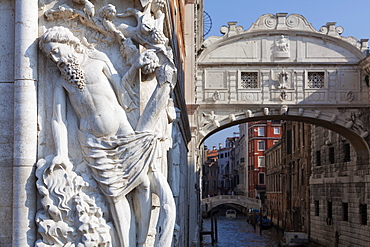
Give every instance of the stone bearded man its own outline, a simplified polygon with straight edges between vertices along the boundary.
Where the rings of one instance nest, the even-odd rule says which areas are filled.
[[[117,233],[122,247],[143,246],[147,236],[149,226],[151,207],[151,192],[159,196],[161,204],[161,211],[158,222],[160,230],[157,234],[156,241],[156,246],[170,246],[175,222],[175,206],[170,188],[164,176],[155,167],[158,137],[153,131],[144,129],[134,130],[127,119],[122,100],[127,94],[122,83],[130,79],[141,68],[149,73],[153,73],[158,66],[145,51],[139,57],[137,61],[122,78],[115,69],[113,65],[105,54],[94,49],[87,49],[66,27],[54,27],[47,30],[40,40],[40,49],[55,62],[65,80],[53,84],[54,92],[52,127],[56,152],[56,156],[52,159],[51,167],[58,166],[72,166],[68,154],[67,128],[65,124],[66,92],[79,121],[79,139],[84,157],[90,168],[93,176],[108,199]],[[126,196],[130,193],[134,205],[130,204]],[[136,219],[136,224],[131,224],[133,215]],[[161,107],[160,98],[157,94],[158,106]],[[131,229],[137,227],[136,232]],[[144,118],[151,119],[150,115]],[[166,101],[169,95],[165,95]]]

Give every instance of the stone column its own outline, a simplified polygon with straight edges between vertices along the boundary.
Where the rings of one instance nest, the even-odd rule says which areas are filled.
[[[15,11],[15,55],[14,84],[14,143],[13,186],[13,246],[34,246],[36,235],[36,227],[34,223],[34,219],[36,211],[36,193],[35,184],[34,167],[37,157],[37,88],[36,84],[37,76],[37,56],[38,18],[38,1],[32,0],[16,0]]]

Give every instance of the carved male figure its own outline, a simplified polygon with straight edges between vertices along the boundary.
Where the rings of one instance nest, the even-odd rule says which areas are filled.
[[[126,94],[122,83],[135,73],[139,68],[148,66],[153,67],[152,61],[145,58],[146,54],[142,55],[137,63],[134,64],[122,79],[106,55],[96,50],[83,47],[80,42],[68,29],[61,27],[54,27],[47,30],[45,34],[40,38],[40,47],[56,64],[65,80],[54,84],[54,96],[52,125],[56,151],[56,155],[51,164],[69,166],[67,131],[65,123],[66,91],[79,121],[79,140],[86,160],[96,181],[99,183],[101,191],[106,195],[109,201],[116,229],[122,247],[143,246],[147,235],[150,220],[151,200],[151,190],[162,198],[163,206],[174,211],[174,204],[169,198],[169,187],[164,176],[154,169],[157,138],[153,132],[143,130],[136,132],[129,123],[124,109],[122,97]],[[130,193],[135,208],[134,214],[139,220],[135,224],[130,226],[132,219],[131,205],[126,196]],[[174,219],[162,215],[161,221],[173,228]],[[137,233],[132,230],[137,226]]]

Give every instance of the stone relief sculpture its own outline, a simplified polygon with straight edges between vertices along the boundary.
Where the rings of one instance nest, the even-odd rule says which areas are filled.
[[[217,121],[217,117],[219,116],[215,115],[214,111],[211,111],[211,113],[205,113],[203,112],[202,114],[204,119],[202,121],[202,125],[203,127],[207,125],[208,124],[212,123],[215,127],[220,127],[220,124],[218,120]]]
[[[279,82],[278,88],[281,89],[287,89],[288,87],[288,77],[289,79],[288,73],[284,71],[284,68],[280,74],[279,72],[279,79],[278,84]]]
[[[176,210],[172,192],[164,174],[167,170],[167,151],[172,145],[172,131],[171,124],[177,116],[170,96],[176,82],[176,70],[173,62],[172,51],[167,44],[168,40],[163,33],[164,7],[165,1],[161,0],[143,1],[143,11],[127,8],[123,13],[117,14],[115,5],[109,4],[102,7],[95,13],[95,6],[87,0],[72,0],[78,4],[84,4],[83,12],[64,4],[44,13],[48,22],[60,19],[79,19],[81,33],[90,33],[80,40],[70,29],[62,26],[52,26],[40,38],[40,49],[56,64],[63,79],[52,82],[53,93],[52,128],[56,153],[39,160],[37,171],[37,187],[43,197],[41,202],[43,209],[38,212],[37,221],[42,239],[38,240],[36,246],[121,246],[128,247],[145,245],[152,220],[152,193],[158,196],[160,204],[159,214],[155,223],[155,240],[152,246],[171,246],[175,224]],[[87,169],[78,172],[68,149],[68,129],[66,123],[67,100],[78,118],[78,141]],[[114,63],[105,53],[96,48],[117,45],[129,69],[121,76],[115,67],[123,65]],[[141,98],[135,85],[140,75],[152,77],[157,83],[147,100]],[[129,16],[136,18],[138,25],[132,26],[113,20]],[[88,39],[95,40],[95,44],[89,43]],[[147,105],[140,106],[143,100]]]
[[[360,135],[364,138],[368,136],[368,132],[364,127],[364,125],[360,118],[362,114],[362,113],[349,112],[345,114],[346,116],[345,120],[348,121],[345,123],[345,127],[355,130],[361,133]]]
[[[290,57],[290,55],[289,40],[283,35],[281,35],[275,43],[275,47],[274,56],[278,58],[286,58]]]

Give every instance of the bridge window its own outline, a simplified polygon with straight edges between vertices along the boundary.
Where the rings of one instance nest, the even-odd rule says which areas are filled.
[[[241,87],[244,88],[258,88],[258,73],[256,72],[241,72]]]
[[[308,87],[311,88],[323,88],[324,86],[325,73],[323,72],[308,72]]]

